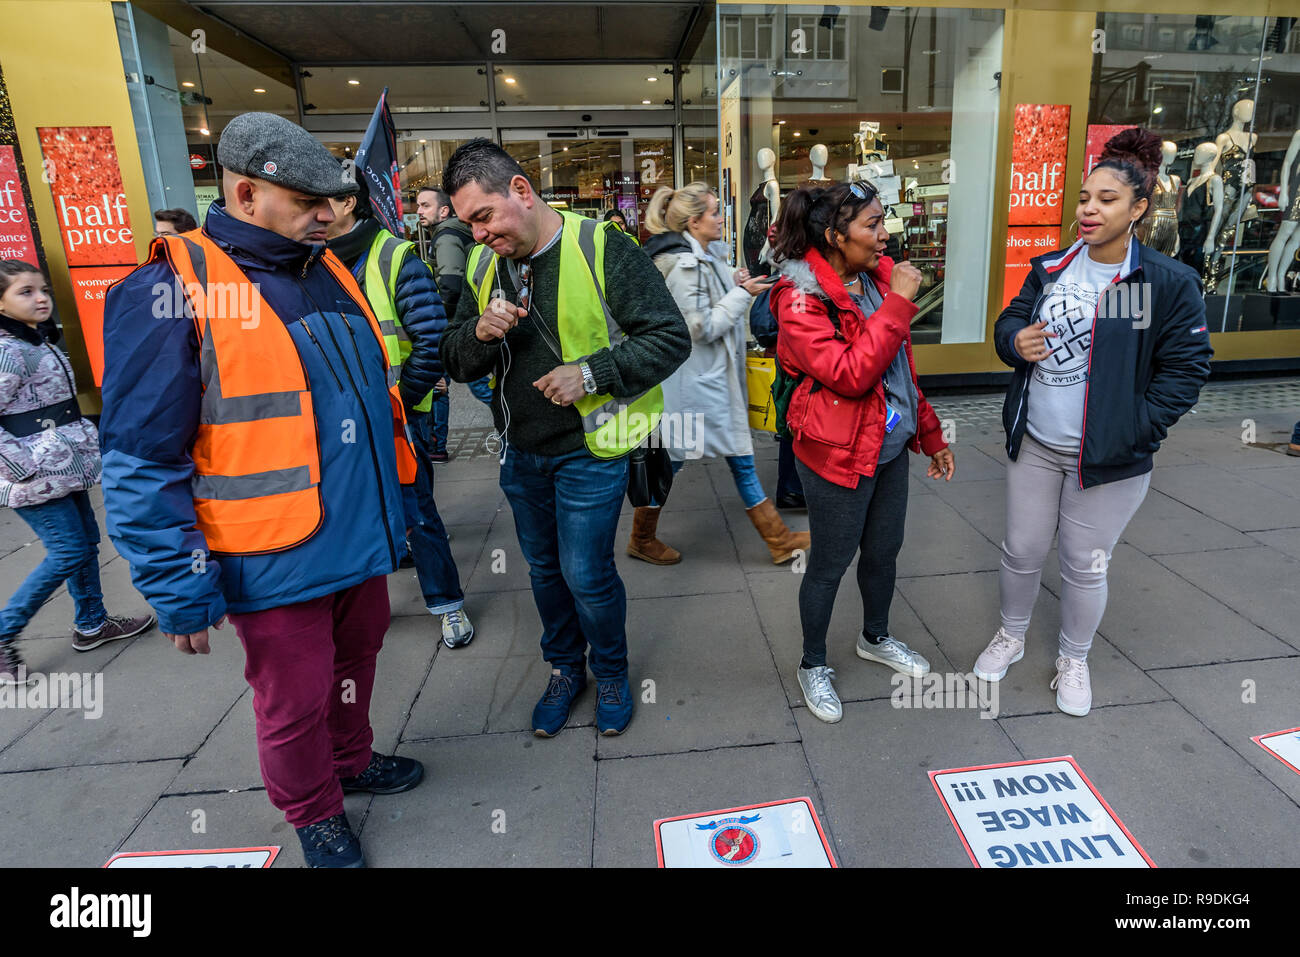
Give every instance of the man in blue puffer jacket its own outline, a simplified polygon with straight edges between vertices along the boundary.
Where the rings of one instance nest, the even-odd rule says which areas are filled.
[[[208,632],[229,614],[247,655],[245,674],[253,689],[260,766],[270,800],[297,829],[309,865],[363,867],[362,852],[342,810],[344,790],[390,793],[415,787],[423,773],[418,761],[373,753],[369,709],[377,655],[390,620],[386,576],[397,568],[405,525],[384,348],[346,271],[322,245],[332,214],[327,197],[354,190],[336,159],[304,129],[270,113],[237,116],[225,129],[218,149],[226,198],[210,206],[203,230],[155,243],[150,260],[108,291],[101,433],[108,534],[131,567],[134,584],[157,612],[161,629],[182,652],[207,654]],[[244,488],[279,473],[221,475],[223,460],[270,458],[277,452],[263,441],[225,449],[212,467],[210,437],[224,426],[278,427],[304,412],[314,420],[319,523],[293,546],[210,552],[207,537],[227,533],[209,517],[215,505],[245,541],[259,536],[261,526],[238,526],[247,503],[210,500],[255,498],[213,491],[196,510],[198,489]],[[215,352],[207,335],[201,347],[177,257],[184,250],[208,275],[242,273],[237,291],[265,305],[260,323],[283,323],[292,345],[268,325],[279,355],[238,354],[245,341],[258,341],[257,317],[224,341],[236,348]],[[256,375],[258,362],[283,366],[287,348],[296,351],[309,392],[286,413],[274,392],[244,400],[224,377]],[[217,329],[209,286],[206,328]],[[257,493],[273,501],[280,489],[270,486]]]
[[[400,364],[399,386],[416,452],[417,472],[415,484],[403,487],[411,553],[428,611],[441,619],[442,640],[449,649],[469,644],[475,633],[464,608],[464,596],[446,531],[435,504],[431,407],[436,398],[433,390],[445,375],[439,359],[440,342],[447,320],[433,273],[414,251],[414,245],[398,239],[374,218],[364,194],[331,200],[335,220],[327,228],[328,246],[353,273],[383,326],[386,319],[394,323],[391,333],[385,328],[390,360]]]

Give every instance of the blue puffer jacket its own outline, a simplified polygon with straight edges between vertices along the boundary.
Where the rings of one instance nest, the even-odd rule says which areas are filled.
[[[189,634],[214,624],[227,611],[243,613],[299,602],[341,590],[396,569],[405,529],[385,376],[387,359],[361,311],[320,261],[323,246],[302,244],[229,216],[219,202],[211,205],[203,229],[231,255],[287,327],[306,370],[320,444],[323,523],[304,544],[275,554],[206,556],[207,544],[197,527],[190,486],[194,468],[190,454],[199,420],[201,389],[198,347],[193,321],[185,316],[155,318],[156,286],[171,288],[179,281],[166,262],[145,264],[108,291],[105,314],[105,365],[101,435],[107,527],[114,545],[130,564],[134,583],[156,612],[163,632]],[[309,321],[315,340],[303,329],[303,317]]]
[[[421,401],[445,374],[439,358],[441,338],[447,324],[447,316],[431,269],[411,248],[402,259],[393,296],[395,308],[413,348],[401,367],[399,390],[408,411]],[[370,246],[381,227],[374,218],[359,221],[351,232],[330,241],[327,245],[352,272],[361,287],[366,290],[365,276]]]

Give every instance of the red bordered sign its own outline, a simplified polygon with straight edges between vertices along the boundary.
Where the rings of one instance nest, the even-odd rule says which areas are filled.
[[[1271,754],[1293,771],[1300,774],[1300,727],[1254,736],[1250,739]]]
[[[929,778],[973,864],[977,867],[1152,867],[1156,866],[1071,756],[1067,756],[931,771]]]
[[[104,865],[104,869],[144,868],[270,868],[281,848],[277,846],[157,851],[151,852],[127,852],[116,854]]]
[[[838,866],[812,803],[808,796],[659,819],[653,822],[658,867],[775,867],[834,868]]]

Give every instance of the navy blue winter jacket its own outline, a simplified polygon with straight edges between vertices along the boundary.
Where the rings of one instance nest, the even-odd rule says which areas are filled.
[[[401,367],[399,389],[408,412],[427,395],[444,373],[439,357],[441,338],[447,324],[447,318],[432,270],[411,247],[403,258],[397,278],[394,301],[402,325],[411,341],[412,349]],[[352,272],[364,290],[369,249],[377,232],[382,228],[375,219],[364,219],[348,234],[330,241],[328,245]]]
[[[1171,426],[1197,402],[1199,391],[1208,379],[1212,355],[1199,276],[1187,266],[1132,240],[1126,262],[1116,267],[1116,278],[1099,297],[1086,378],[1085,407],[1078,471],[1081,489],[1146,473],[1152,469],[1152,457]],[[993,330],[997,355],[1014,370],[1002,413],[1009,458],[1016,460],[1027,423],[1031,365],[1014,350],[1013,339],[1022,328],[1037,321],[1044,289],[1084,247],[1081,239],[1069,248],[1034,258],[1022,289],[1000,315]]]
[[[362,312],[321,262],[324,246],[299,243],[230,216],[219,202],[210,207],[203,230],[232,256],[289,331],[307,375],[320,445],[323,522],[315,534],[299,546],[272,554],[213,556],[196,524],[191,487],[194,466],[190,454],[199,421],[201,386],[198,343],[192,319],[171,309],[157,309],[157,292],[178,282],[167,261],[147,263],[108,291],[105,314],[105,364],[101,434],[107,526],[113,544],[130,565],[134,584],[157,613],[162,631],[186,635],[214,624],[227,611],[242,613],[286,605],[329,594],[396,570],[405,529],[386,380],[387,358]],[[315,338],[304,330],[304,316]]]

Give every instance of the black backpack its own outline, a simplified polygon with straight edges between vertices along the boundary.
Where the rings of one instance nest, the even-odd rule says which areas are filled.
[[[789,404],[795,390],[804,379],[806,374],[793,375],[784,370],[778,357],[775,361],[775,374],[771,390],[775,416],[774,426],[776,435],[781,438],[789,439],[793,437],[788,428],[786,418]],[[840,322],[837,308],[829,298],[819,295],[818,297],[828,310],[828,317],[838,334],[840,328]]]

